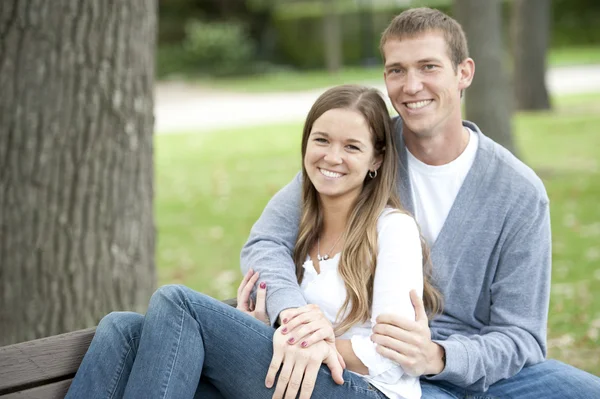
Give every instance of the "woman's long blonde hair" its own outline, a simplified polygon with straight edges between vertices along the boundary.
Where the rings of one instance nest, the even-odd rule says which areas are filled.
[[[375,152],[374,156],[382,156],[382,162],[376,177],[372,179],[365,176],[363,188],[357,199],[351,212],[343,235],[344,241],[338,266],[338,270],[345,284],[347,296],[336,318],[346,315],[343,320],[337,320],[336,335],[341,335],[356,323],[363,323],[369,318],[373,297],[373,284],[377,260],[377,221],[384,208],[388,206],[403,211],[397,192],[398,157],[394,141],[392,122],[383,98],[376,89],[355,85],[343,85],[328,90],[319,97],[309,112],[304,125],[301,150],[304,161],[309,136],[315,121],[329,109],[347,109],[359,112],[366,119],[371,131]],[[311,250],[316,244],[323,227],[323,217],[318,193],[309,178],[302,161],[302,213],[294,254],[298,283],[302,282],[304,271],[303,265]],[[423,297],[425,308],[430,317],[440,312],[442,305],[442,298],[439,292],[431,283],[431,269],[427,247],[421,237],[423,252],[423,264],[424,284]]]

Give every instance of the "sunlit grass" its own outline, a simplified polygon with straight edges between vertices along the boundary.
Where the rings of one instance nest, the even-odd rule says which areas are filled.
[[[324,70],[301,71],[295,70],[287,70],[261,75],[227,78],[205,78],[196,80],[196,83],[202,86],[225,90],[248,92],[265,92],[298,91],[322,88],[347,83],[383,83],[383,65],[376,65],[368,68],[358,67],[347,67],[334,75]],[[551,49],[548,54],[548,66],[565,66],[595,64],[600,64],[600,46],[583,46],[579,47],[570,47]]]

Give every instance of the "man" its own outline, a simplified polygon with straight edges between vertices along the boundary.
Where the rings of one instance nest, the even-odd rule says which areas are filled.
[[[474,61],[469,57],[464,31],[456,21],[437,10],[419,8],[405,11],[393,20],[382,36],[381,49],[385,65],[384,76],[389,98],[402,120],[397,124],[398,152],[401,160],[400,195],[406,209],[414,214],[430,247],[434,281],[446,299],[443,314],[428,322],[420,299],[411,292],[417,320],[405,320],[389,315],[380,316],[372,338],[381,354],[399,363],[408,374],[422,376],[423,398],[455,398],[472,397],[583,398],[600,397],[600,379],[560,362],[546,360],[546,330],[551,274],[551,237],[548,199],[542,182],[531,170],[506,150],[482,134],[476,125],[461,119],[461,95],[471,84],[475,69]],[[268,286],[267,309],[271,320],[276,321],[285,310],[306,305],[297,283],[291,256],[299,220],[300,182],[297,178],[272,199],[255,225],[242,252],[242,269],[253,267]]]

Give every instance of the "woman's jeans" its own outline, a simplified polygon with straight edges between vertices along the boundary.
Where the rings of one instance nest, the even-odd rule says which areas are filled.
[[[161,288],[152,296],[146,316],[128,312],[118,312],[107,315],[99,324],[94,338],[74,379],[66,398],[210,398],[255,399],[272,397],[275,387],[269,389],[265,387],[265,379],[272,356],[272,338],[275,330],[250,316],[221,302],[183,286],[169,285]],[[338,385],[333,381],[328,367],[321,365],[312,398],[360,398],[381,399],[386,397],[357,375],[344,370],[344,385]]]

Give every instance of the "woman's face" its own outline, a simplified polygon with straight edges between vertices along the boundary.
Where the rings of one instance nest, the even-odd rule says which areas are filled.
[[[339,198],[354,199],[360,194],[367,173],[378,168],[381,162],[380,157],[375,157],[372,135],[367,122],[361,114],[355,110],[338,108],[326,111],[314,123],[308,138],[304,160],[304,166],[310,180],[322,198]]]

